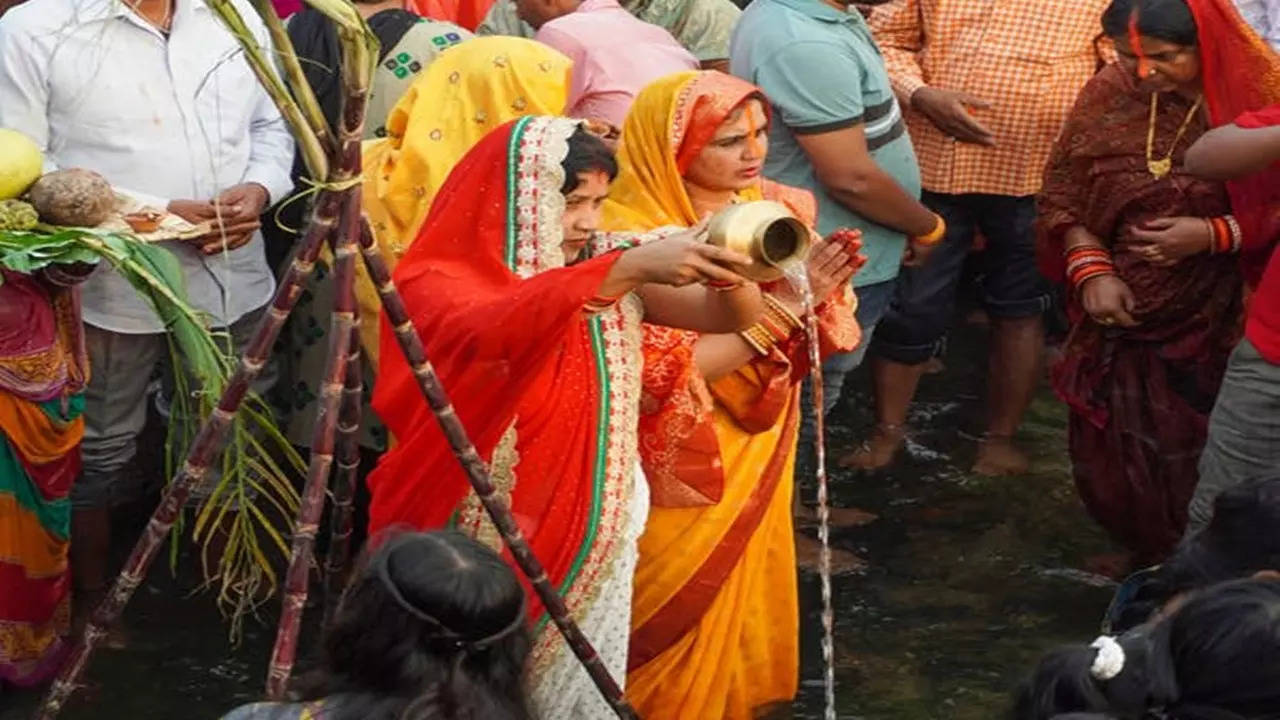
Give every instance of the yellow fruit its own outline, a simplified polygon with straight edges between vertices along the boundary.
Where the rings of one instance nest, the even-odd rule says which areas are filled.
[[[0,200],[15,198],[22,194],[41,176],[43,168],[43,157],[37,145],[23,134],[13,130],[0,128]]]

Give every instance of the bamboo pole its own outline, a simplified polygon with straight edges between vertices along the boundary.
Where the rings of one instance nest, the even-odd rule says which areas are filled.
[[[296,655],[298,634],[307,599],[315,539],[322,514],[332,464],[337,416],[346,378],[352,333],[355,327],[354,270],[356,248],[353,236],[360,218],[360,194],[358,186],[348,193],[343,213],[342,225],[333,237],[335,302],[331,318],[328,355],[320,387],[316,419],[312,437],[309,468],[292,541],[291,557],[285,580],[282,611],[267,677],[267,695],[270,700],[283,700]]]
[[[325,192],[318,197],[312,220],[300,242],[300,247],[236,369],[210,416],[204,421],[190,446],[183,467],[165,491],[144,532],[135,545],[123,569],[105,598],[97,607],[37,713],[37,720],[54,720],[73,691],[94,650],[118,618],[149,569],[195,486],[204,479],[223,446],[234,416],[267,361],[272,347],[285,321],[301,294],[305,280],[311,273],[321,245],[334,231],[342,194]]]
[[[510,510],[497,493],[487,466],[480,457],[457,416],[414,328],[402,299],[394,285],[384,259],[376,248],[371,229],[366,218],[361,226],[360,249],[370,276],[377,289],[384,309],[404,355],[418,381],[419,387],[467,475],[470,482],[517,564],[527,577],[546,608],[549,615],[606,700],[620,718],[634,720],[639,717],[625,699],[620,688],[589,641],[570,616],[562,598],[552,586],[544,569],[522,534]]]
[[[325,598],[323,628],[329,628],[342,593],[350,555],[355,491],[361,459],[359,433],[362,417],[363,378],[358,330],[360,320],[357,314],[351,340],[338,425],[338,437],[336,453],[337,470],[334,480],[330,521],[330,539],[325,577]]]

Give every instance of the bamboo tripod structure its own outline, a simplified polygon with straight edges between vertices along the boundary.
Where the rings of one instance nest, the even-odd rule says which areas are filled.
[[[514,559],[544,603],[550,617],[607,702],[622,719],[638,718],[588,639],[577,626],[496,489],[486,465],[471,442],[431,364],[360,209],[361,139],[372,64],[367,56],[368,29],[347,0],[307,0],[337,23],[343,48],[343,103],[336,143],[301,72],[284,29],[267,0],[253,0],[283,58],[294,101],[243,31],[244,21],[227,0],[209,2],[245,46],[250,65],[276,101],[299,141],[313,177],[324,178],[313,204],[311,216],[284,277],[215,408],[196,433],[181,468],[168,487],[110,591],[92,615],[36,716],[40,720],[54,720],[72,694],[94,651],[141,584],[191,494],[204,479],[223,448],[229,428],[301,294],[326,242],[334,254],[335,303],[330,326],[330,346],[319,398],[311,456],[285,578],[283,606],[267,680],[268,697],[283,700],[296,655],[298,635],[309,588],[314,546],[337,446],[338,462],[331,526],[332,538],[325,588],[328,614],[337,598],[350,549],[352,503],[359,459],[358,436],[362,394],[354,287],[356,254],[361,255],[401,348],[418,381],[419,387],[476,492]],[[324,156],[316,158],[316,147],[325,148]]]

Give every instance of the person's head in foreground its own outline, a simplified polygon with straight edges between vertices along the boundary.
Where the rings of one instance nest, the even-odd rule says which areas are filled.
[[[1231,581],[1194,594],[1169,616],[1119,637],[1103,636],[1090,645],[1065,646],[1046,654],[1017,695],[1014,720],[1048,720],[1073,713],[1092,713],[1121,720],[1257,720],[1276,718],[1280,712],[1280,581],[1267,578]]]
[[[1179,91],[1198,94],[1201,80],[1201,70],[1197,23],[1186,0],[1114,0],[1102,15],[1103,32],[1113,41],[1120,64],[1153,90],[1162,92]]]
[[[360,562],[324,639],[324,663],[311,697],[328,697],[322,716],[327,720],[427,720],[526,720],[531,717],[523,691],[523,671],[530,649],[523,590],[512,570],[491,549],[455,531],[411,532],[393,535]]]
[[[1166,562],[1157,568],[1137,575],[1127,581],[1119,594],[1132,594],[1117,600],[1108,616],[1109,631],[1121,633],[1147,622],[1172,604],[1176,605],[1186,593],[1224,581],[1245,578],[1261,572],[1280,571],[1280,476],[1234,486],[1224,491],[1215,500],[1212,520],[1203,530],[1186,539]]]
[[[564,234],[563,246],[566,264],[576,259],[600,225],[604,201],[608,197],[611,183],[618,175],[618,166],[613,153],[601,138],[580,124],[569,138],[567,154],[561,163],[565,177],[561,190],[565,198],[565,209],[562,219]]]

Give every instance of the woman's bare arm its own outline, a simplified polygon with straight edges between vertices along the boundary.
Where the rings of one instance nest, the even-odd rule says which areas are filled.
[[[703,333],[733,333],[747,328],[759,320],[764,311],[764,303],[758,286],[748,283],[736,289],[724,291],[701,285],[691,285],[680,287],[652,284],[640,286],[636,291],[645,305],[645,322]]]
[[[1206,133],[1187,151],[1184,161],[1184,168],[1193,175],[1212,180],[1231,180],[1259,172],[1280,159],[1280,126],[1246,129],[1233,124],[1220,127]]]

